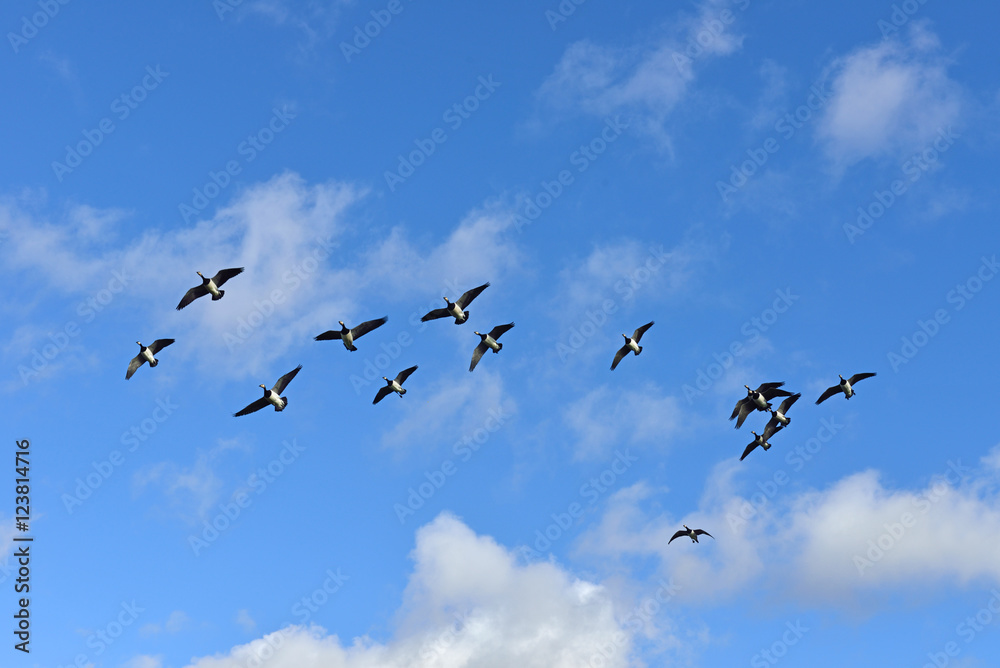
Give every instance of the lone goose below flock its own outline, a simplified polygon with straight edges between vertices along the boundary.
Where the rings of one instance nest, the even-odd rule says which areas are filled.
[[[676,532],[668,542],[669,545],[674,539],[685,536],[691,538],[692,542],[697,543],[699,542],[697,536],[700,535],[706,535],[714,539],[714,537],[706,531],[702,529],[691,529],[686,525],[681,525],[685,528]]]
[[[472,372],[487,349],[490,349],[496,354],[502,349],[503,345],[497,341],[500,336],[514,327],[514,322],[508,324],[495,326],[488,334],[483,334],[477,331],[473,332],[477,335],[480,336],[481,340],[474,350],[469,369]]]
[[[208,294],[212,295],[212,301],[216,301],[224,297],[225,291],[218,289],[226,282],[233,277],[243,272],[244,268],[240,267],[220,270],[215,276],[210,279],[205,277],[200,271],[196,272],[202,279],[202,284],[189,289],[177,306],[175,310],[181,310],[195,300]]]
[[[401,397],[408,391],[402,387],[402,383],[419,367],[415,365],[402,371],[392,380],[384,376],[383,377],[387,384],[380,388],[372,403],[377,404],[390,393],[395,392]]]
[[[622,335],[625,339],[625,344],[617,351],[610,370],[614,370],[623,358],[631,351],[637,356],[642,352],[643,347],[638,344],[643,335],[654,323],[654,320],[635,330],[631,338],[622,332]]]
[[[131,360],[126,375],[126,380],[130,379],[142,364],[148,362],[150,367],[154,367],[158,365],[158,360],[155,359],[154,355],[167,346],[174,343],[175,339],[157,339],[150,346],[146,347],[138,341],[136,342],[140,348],[139,354]]]
[[[276,412],[281,412],[287,407],[288,403],[287,398],[280,395],[291,381],[301,369],[303,365],[299,365],[293,370],[279,378],[270,391],[263,383],[258,386],[264,389],[264,396],[245,407],[245,408],[234,414],[234,417],[243,416],[260,410],[269,404],[273,405]]]
[[[350,351],[357,351],[357,349],[353,344],[354,340],[379,327],[387,322],[388,316],[364,322],[354,328],[348,329],[343,321],[338,321],[341,326],[341,331],[329,330],[315,337],[316,341],[334,340],[338,339],[342,341],[346,349]]]

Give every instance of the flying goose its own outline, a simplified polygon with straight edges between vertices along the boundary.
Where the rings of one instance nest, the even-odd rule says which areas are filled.
[[[372,404],[377,404],[391,392],[395,392],[401,397],[405,394],[407,390],[401,387],[403,382],[419,367],[416,365],[402,371],[392,380],[384,376],[383,377],[387,384],[380,388]]]
[[[770,382],[761,384],[756,390],[751,390],[746,384],[747,396],[737,402],[730,418],[732,420],[738,417],[735,428],[741,427],[747,415],[753,410],[766,411],[771,408],[769,401],[775,397],[782,396],[791,396],[790,392],[779,389],[785,383],[781,382]]]
[[[129,380],[142,364],[148,362],[151,368],[157,366],[158,362],[154,356],[157,352],[176,341],[173,339],[157,339],[150,346],[146,347],[138,341],[136,342],[140,347],[140,351],[138,355],[131,360],[126,375],[126,379]]]
[[[348,329],[343,321],[338,321],[342,329],[339,331],[333,330],[329,330],[315,337],[315,341],[320,341],[340,339],[349,352],[358,350],[353,344],[354,340],[379,327],[387,322],[388,317],[382,317],[377,319],[363,322],[354,328]]]
[[[768,422],[765,428],[765,434],[768,428],[773,429],[780,423],[783,428],[790,424],[790,419],[785,415],[791,406],[802,396],[799,392],[784,399],[777,410],[770,409],[772,417]]]
[[[474,350],[469,370],[471,373],[479,362],[482,356],[488,348],[493,350],[494,353],[498,353],[504,345],[496,341],[500,336],[514,327],[514,322],[508,324],[495,326],[488,334],[483,334],[476,331],[474,333],[480,336],[481,340]]]
[[[488,281],[487,283],[469,290],[462,294],[456,302],[452,303],[444,296],[447,307],[432,310],[421,318],[423,322],[451,316],[455,318],[455,324],[463,324],[468,318],[468,311],[463,310],[484,290],[491,285]]]
[[[637,356],[641,353],[643,348],[638,344],[643,334],[655,323],[652,321],[635,330],[631,338],[623,333],[622,335],[625,339],[625,344],[617,351],[610,370],[614,370],[623,358],[631,351]]]
[[[264,396],[253,402],[238,412],[234,414],[234,417],[246,415],[257,411],[265,407],[269,404],[273,404],[275,412],[281,412],[287,407],[288,403],[287,398],[280,395],[291,381],[301,369],[303,365],[299,365],[295,369],[280,377],[271,390],[267,390],[263,383],[258,386],[264,389]]]
[[[691,529],[686,525],[681,525],[684,526],[684,530],[677,531],[668,542],[668,544],[679,537],[686,536],[691,538],[692,542],[697,543],[699,542],[697,536],[700,535],[706,535],[714,539],[714,537],[706,531],[701,529]]]
[[[843,393],[848,400],[856,394],[852,386],[861,380],[875,376],[877,373],[872,373],[861,373],[855,374],[848,379],[844,379],[842,375],[839,376],[840,380],[839,384],[827,388],[815,403],[819,404],[837,393]]]
[[[211,294],[213,302],[220,299],[224,296],[225,291],[219,289],[223,284],[233,277],[243,272],[244,268],[221,269],[215,276],[210,279],[205,277],[200,271],[196,272],[201,278],[203,282],[200,286],[196,286],[187,291],[187,292],[177,306],[175,310],[181,310],[195,300],[207,294]]]
[[[769,423],[764,429],[763,434],[759,435],[754,431],[751,432],[755,438],[746,448],[740,459],[742,462],[756,447],[760,446],[767,450],[772,446],[769,442],[769,438],[784,428],[780,425],[772,429]]]

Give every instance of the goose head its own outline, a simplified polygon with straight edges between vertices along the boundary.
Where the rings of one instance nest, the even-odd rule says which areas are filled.
[[[383,376],[382,378],[388,383],[392,382],[387,377]]]
[[[140,341],[136,341],[137,345],[139,345],[141,349],[143,346]]]
[[[266,389],[266,388],[265,384],[260,384],[259,387]]]
[[[690,532],[692,530],[686,525],[682,525],[686,531]]]
[[[840,384],[843,385],[844,385],[846,381],[845,380],[843,376],[838,374],[838,375],[840,379]]]
[[[204,276],[200,271],[196,271],[197,276],[198,274],[204,281]]]

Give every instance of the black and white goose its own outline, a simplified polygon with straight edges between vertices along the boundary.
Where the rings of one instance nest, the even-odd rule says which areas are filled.
[[[637,356],[642,352],[643,347],[638,344],[643,334],[655,323],[652,321],[635,330],[631,338],[623,333],[622,335],[625,339],[625,344],[617,351],[610,370],[614,370],[623,358],[631,351]]]
[[[668,542],[668,544],[677,538],[686,536],[691,538],[692,542],[697,543],[699,542],[697,537],[700,535],[706,535],[714,539],[714,537],[706,531],[701,529],[691,529],[686,525],[681,525],[684,526],[684,530],[677,531]]]
[[[187,291],[187,292],[177,306],[175,310],[181,310],[195,300],[208,294],[211,294],[213,302],[220,299],[224,296],[225,291],[219,289],[223,284],[233,277],[243,272],[244,268],[221,269],[215,276],[210,279],[204,276],[200,271],[196,272],[202,279],[202,284],[194,287]]]
[[[784,399],[777,410],[770,409],[772,417],[765,426],[765,434],[768,428],[775,429],[779,424],[783,427],[787,427],[790,423],[790,419],[786,415],[791,406],[802,396],[799,392]]]
[[[514,322],[508,324],[495,326],[488,334],[483,334],[477,331],[474,333],[480,336],[481,340],[474,350],[469,369],[472,372],[487,349],[491,349],[496,354],[502,349],[503,345],[497,341],[500,336],[514,327]]]
[[[373,320],[366,321],[353,328],[348,329],[343,321],[338,321],[341,326],[341,331],[329,330],[315,337],[316,341],[334,340],[339,339],[349,351],[355,351],[358,349],[352,344],[356,339],[386,323],[389,318],[384,317]]]
[[[469,313],[465,310],[472,301],[483,291],[491,285],[488,281],[487,283],[469,290],[464,293],[453,303],[449,301],[447,297],[443,297],[447,305],[446,307],[432,310],[421,318],[421,321],[428,321],[441,318],[450,317],[455,317],[455,324],[462,324],[467,321]]]
[[[158,339],[147,347],[142,345],[140,341],[135,342],[140,346],[140,351],[138,355],[131,360],[126,375],[128,381],[136,371],[143,364],[148,362],[150,367],[154,367],[158,365],[158,360],[155,359],[154,355],[167,346],[174,343],[175,339]]]
[[[875,376],[877,374],[873,372],[871,373],[860,373],[852,375],[849,379],[846,379],[840,374],[840,383],[826,389],[815,403],[819,404],[834,395],[840,393],[844,394],[846,399],[849,399],[856,394],[852,386],[861,380]]]
[[[769,442],[769,438],[784,428],[780,425],[773,429],[769,424],[765,428],[762,434],[758,435],[755,431],[751,431],[755,438],[746,448],[739,461],[742,461],[755,449],[759,446],[766,450],[770,449],[771,445]]]
[[[401,397],[408,391],[402,387],[402,383],[419,367],[415,365],[402,371],[392,380],[384,376],[383,377],[387,384],[380,388],[372,404],[377,404],[390,393],[395,392]]]
[[[785,382],[762,383],[756,390],[751,390],[748,385],[743,385],[747,390],[747,396],[737,402],[729,420],[738,418],[735,427],[740,428],[746,418],[753,410],[766,411],[771,409],[770,400],[779,396],[791,396],[791,392],[779,389]]]
[[[269,391],[263,383],[258,386],[264,389],[264,396],[245,407],[245,408],[234,414],[235,417],[246,415],[257,411],[265,407],[269,404],[273,405],[276,412],[281,412],[287,407],[288,403],[287,398],[280,395],[291,381],[301,369],[303,365],[300,365],[280,378]]]

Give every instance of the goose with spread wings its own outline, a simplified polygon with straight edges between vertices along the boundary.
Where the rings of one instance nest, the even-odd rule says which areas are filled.
[[[291,381],[301,369],[303,365],[300,365],[280,378],[269,391],[263,383],[258,386],[264,389],[264,396],[245,407],[245,408],[234,414],[234,417],[243,416],[260,410],[270,404],[273,405],[276,412],[281,412],[287,407],[288,403],[287,398],[280,395]]]
[[[158,365],[158,361],[154,356],[162,349],[174,343],[175,339],[158,339],[148,346],[144,346],[138,341],[136,342],[140,348],[139,354],[131,360],[126,373],[126,380],[130,379],[134,373],[138,370],[141,365],[148,362],[150,367],[154,367]]]
[[[235,276],[243,272],[244,268],[240,267],[220,270],[214,277],[210,278],[205,277],[200,271],[196,272],[202,279],[202,284],[189,289],[177,306],[175,310],[181,310],[195,300],[211,293],[212,301],[216,301],[224,297],[225,291],[219,289],[222,285]]]
[[[453,303],[446,297],[442,298],[446,301],[446,307],[432,310],[420,319],[424,322],[440,318],[451,317],[455,318],[455,324],[460,325],[467,321],[469,313],[466,309],[471,302],[488,287],[490,286],[490,282],[484,284],[469,290],[464,293]]]
[[[640,340],[643,335],[655,322],[651,321],[635,330],[631,338],[623,333],[622,335],[625,339],[625,344],[617,351],[610,370],[614,370],[623,358],[631,351],[637,356],[642,352],[643,347],[638,345]]]
[[[496,354],[502,349],[503,345],[497,341],[500,336],[514,327],[514,322],[508,324],[495,326],[488,334],[484,334],[477,331],[474,333],[480,336],[481,340],[474,350],[470,366],[468,371],[472,372],[487,349],[490,349]]]
[[[779,389],[785,382],[762,383],[756,390],[751,390],[749,386],[743,385],[747,390],[747,396],[738,401],[729,420],[738,418],[735,427],[737,429],[741,427],[745,419],[753,410],[766,411],[771,408],[770,400],[779,396],[789,397],[792,393]]]
[[[755,431],[750,432],[754,435],[754,439],[746,448],[739,461],[742,461],[755,449],[760,445],[765,451],[770,449],[771,445],[768,439],[785,427],[779,425],[775,428],[772,428],[769,423],[765,428],[762,434],[758,435]]]
[[[845,379],[842,375],[839,376],[840,380],[839,384],[829,387],[823,393],[815,403],[819,404],[834,395],[842,392],[847,400],[856,394],[853,387],[858,381],[868,378],[873,377],[877,374],[872,372],[870,373],[860,373],[852,375],[849,379]]]
[[[802,396],[799,392],[784,399],[777,410],[770,409],[771,418],[766,425],[765,432],[769,429],[775,430],[779,424],[783,427],[790,425],[790,419],[786,415],[791,406]]]
[[[403,382],[419,367],[415,365],[400,372],[394,379],[390,379],[384,376],[383,377],[387,384],[380,388],[372,403],[377,404],[390,393],[395,392],[401,397],[408,391],[402,387]]]
[[[714,539],[714,537],[706,531],[701,529],[691,529],[686,525],[681,525],[684,526],[684,530],[678,530],[668,542],[668,544],[677,538],[686,536],[691,538],[692,542],[697,543],[699,542],[697,536],[702,535],[706,535]]]
[[[347,328],[343,320],[338,322],[341,326],[341,331],[333,330],[329,330],[315,337],[316,341],[334,340],[338,339],[342,341],[346,349],[350,351],[358,351],[354,344],[355,340],[386,323],[388,319],[387,316],[380,318],[363,322],[354,328]]]

